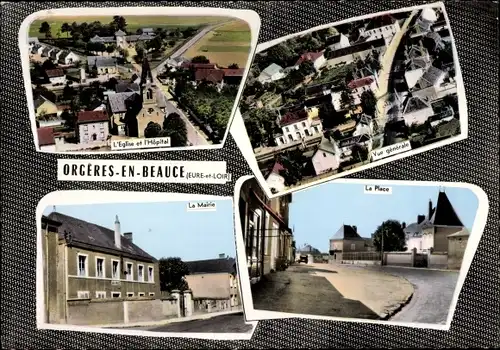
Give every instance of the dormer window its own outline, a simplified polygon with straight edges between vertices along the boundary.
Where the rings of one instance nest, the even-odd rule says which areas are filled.
[[[153,92],[152,89],[148,89],[146,94],[147,96],[148,101],[150,98],[151,100],[153,96]]]

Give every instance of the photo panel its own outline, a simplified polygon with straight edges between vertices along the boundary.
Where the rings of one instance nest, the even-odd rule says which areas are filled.
[[[37,245],[37,323],[38,329],[52,329],[149,336],[215,339],[250,339],[258,322],[245,322],[237,268],[234,232],[233,207],[231,198],[177,194],[88,191],[62,191],[50,193],[41,200],[37,209],[38,240]]]
[[[234,198],[238,260],[246,320],[286,318],[304,318],[385,324],[420,328],[449,329],[462,287],[483,232],[489,209],[487,196],[478,186],[462,183],[445,183],[340,179],[289,194],[269,198],[254,176],[238,180]]]
[[[120,7],[116,8],[69,8],[39,11],[26,18],[21,26],[19,41],[28,106],[37,150],[43,152],[79,154],[134,151],[206,149],[222,147],[243,88],[256,47],[260,26],[260,17],[254,11],[210,8],[166,7]]]
[[[359,17],[318,27],[259,45],[239,106],[239,115],[230,131],[268,195],[283,194],[331,179],[340,177],[408,156],[465,139],[467,135],[467,109],[464,87],[455,44],[444,4],[440,2]]]

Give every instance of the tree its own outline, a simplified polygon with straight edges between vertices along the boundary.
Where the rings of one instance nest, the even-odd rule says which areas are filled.
[[[68,38],[69,37],[69,33],[71,30],[71,29],[70,25],[66,22],[61,25],[61,31],[62,33],[66,33],[66,37]]]
[[[106,51],[108,54],[112,54],[116,49],[116,45],[112,44],[110,44],[106,47]]]
[[[375,115],[377,100],[372,90],[367,90],[362,93],[360,98],[362,106],[363,106],[363,111],[367,114],[371,116]]]
[[[153,138],[158,137],[162,129],[160,125],[152,121],[150,121],[147,125],[144,131],[144,134],[145,138]]]
[[[170,142],[172,147],[179,147],[186,146],[187,142],[188,142],[186,125],[179,114],[175,113],[171,113],[165,117],[163,124],[163,129],[160,133],[159,137],[170,137]]]
[[[172,292],[174,290],[178,290],[183,291],[189,288],[188,284],[185,280],[185,276],[189,274],[189,269],[186,263],[183,262],[180,258],[176,257],[170,257],[168,258],[161,258],[159,261],[160,289],[162,291]]]
[[[239,69],[239,65],[235,63],[231,64],[227,67],[230,69]]]
[[[382,250],[382,235],[383,237],[383,250],[387,252],[394,251],[402,251],[406,250],[406,239],[404,231],[402,224],[398,221],[394,220],[385,220],[382,224],[378,226],[374,233],[373,243],[378,252]]]
[[[61,113],[60,119],[61,118],[64,122],[65,126],[69,128],[74,129],[76,122],[75,114],[70,112],[70,110],[66,109]]]
[[[117,29],[124,31],[127,25],[125,18],[121,16],[113,16],[113,20],[112,23],[114,23]]]
[[[360,162],[363,162],[368,159],[368,152],[367,148],[362,145],[358,144],[356,144],[352,147],[351,151],[354,158],[356,160]]]
[[[341,92],[341,101],[343,105],[344,109],[345,107],[349,108],[351,107],[354,101],[352,95],[348,89],[347,89]]]
[[[267,50],[267,54],[268,62],[273,62],[283,67],[287,67],[291,60],[295,58],[295,53],[287,44],[281,43],[271,47]]]
[[[277,156],[276,161],[283,166],[284,169],[280,171],[280,175],[284,178],[286,186],[291,186],[295,185],[302,180],[303,176],[303,171],[305,162],[307,161],[303,154],[301,150],[297,149],[298,150],[290,151],[286,152]]]
[[[146,48],[149,50],[160,51],[163,45],[163,44],[162,40],[160,36],[156,36],[155,38],[146,42]]]
[[[45,21],[43,22],[42,22],[39,29],[39,33],[44,34],[45,36],[45,38],[47,38],[51,37],[51,28],[49,23]]]
[[[196,56],[191,59],[191,62],[194,63],[199,63],[206,64],[210,63],[209,59],[205,56],[199,55],[201,56]]]
[[[47,60],[45,60],[42,65],[43,70],[51,70],[56,68],[55,64],[49,59]]]
[[[67,101],[72,100],[73,96],[77,93],[76,92],[74,89],[74,88],[67,84],[65,87],[64,87],[62,96],[63,100]]]

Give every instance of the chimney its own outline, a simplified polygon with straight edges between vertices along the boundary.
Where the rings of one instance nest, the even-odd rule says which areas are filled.
[[[429,200],[428,211],[428,219],[430,220],[432,213],[433,206],[432,205],[432,200]]]
[[[418,224],[422,223],[425,219],[425,215],[418,215],[417,218],[417,224]]]
[[[133,241],[133,233],[131,232],[127,232],[122,235],[132,243]]]
[[[356,225],[352,225],[352,227],[354,231],[354,232],[358,233],[357,228],[357,226]]]
[[[219,258],[223,259],[224,258],[226,257],[224,253],[220,253],[222,254],[219,254]]]
[[[114,236],[115,246],[116,248],[121,249],[121,240],[120,223],[118,217],[118,215],[116,215],[115,224]]]
[[[406,228],[406,224],[404,221],[402,224],[402,229],[404,230]]]

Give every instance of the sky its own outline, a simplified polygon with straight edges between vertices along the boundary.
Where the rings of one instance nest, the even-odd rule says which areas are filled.
[[[290,226],[294,231],[296,245],[299,249],[306,243],[323,252],[328,252],[329,240],[343,224],[357,226],[359,234],[363,237],[369,237],[384,220],[392,219],[404,222],[408,225],[416,221],[418,215],[427,215],[429,198],[433,201],[433,207],[436,203],[440,187],[436,186],[418,186],[404,185],[392,186],[392,194],[388,195],[376,194],[364,194],[364,184],[327,183],[297,192],[293,194],[289,212]],[[478,206],[478,199],[470,189],[449,187],[444,189],[457,214],[463,223],[469,230],[472,228]]]
[[[56,206],[56,211],[80,219],[109,228],[114,230],[115,215],[118,215],[122,232],[133,232],[133,242],[148,253],[158,259],[165,257],[179,257],[184,261],[190,261],[217,258],[223,253],[231,257],[235,257],[235,247],[232,200],[217,200],[216,205],[216,211],[187,211],[187,202],[135,203],[102,204],[84,205],[72,205]],[[44,212],[46,216],[53,211],[53,206],[48,206]]]

